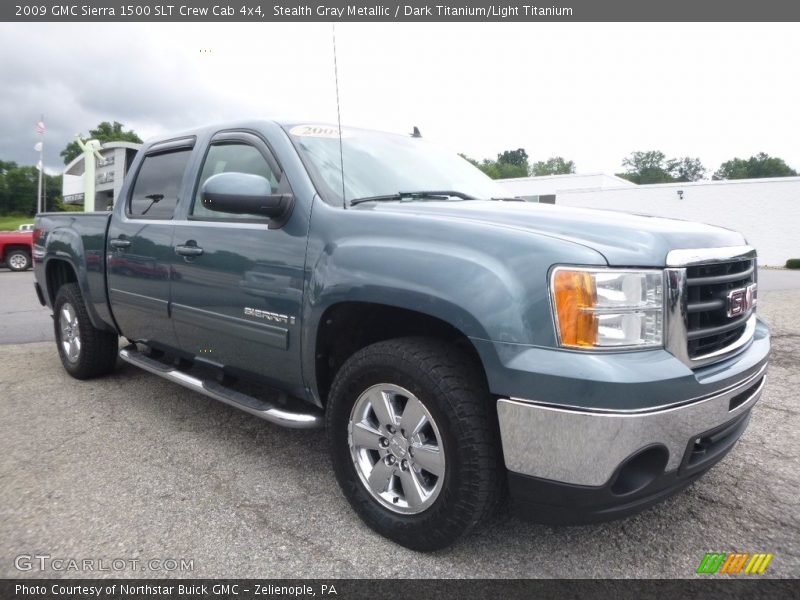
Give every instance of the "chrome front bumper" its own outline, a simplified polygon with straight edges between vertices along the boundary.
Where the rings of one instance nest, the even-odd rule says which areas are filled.
[[[604,486],[627,459],[646,447],[661,446],[669,452],[664,472],[677,470],[691,447],[691,442],[703,433],[736,419],[751,409],[760,398],[765,382],[766,363],[757,373],[720,392],[668,408],[637,411],[585,411],[562,408],[517,398],[498,399],[497,406],[505,463],[509,470],[516,473],[575,485]]]

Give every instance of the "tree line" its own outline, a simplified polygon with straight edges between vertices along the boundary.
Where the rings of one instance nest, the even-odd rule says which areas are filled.
[[[698,157],[669,158],[661,151],[634,151],[622,160],[623,171],[615,175],[638,184],[645,184],[698,181],[706,178],[707,170]],[[460,155],[494,179],[498,179],[575,173],[575,162],[559,156],[551,157],[542,161],[531,162],[525,149],[519,148],[515,150],[508,150],[498,154],[496,159],[475,160],[463,154]],[[724,162],[720,166],[711,176],[711,180],[727,180],[795,176],[799,174],[782,159],[762,152],[745,159],[736,157]]]
[[[38,189],[38,179],[39,173],[36,166],[20,166],[16,162],[0,160],[0,215],[9,215],[13,214],[26,215],[31,215],[35,214]],[[46,210],[65,210],[62,201],[62,175],[50,175],[45,173],[42,184],[46,194]]]

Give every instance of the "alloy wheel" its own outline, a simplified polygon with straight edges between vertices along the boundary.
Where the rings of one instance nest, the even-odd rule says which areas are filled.
[[[429,508],[435,501],[443,487],[446,465],[442,436],[430,412],[421,400],[407,389],[392,384],[382,383],[370,387],[359,396],[352,409],[348,429],[348,440],[351,456],[361,482],[373,497],[391,511],[403,514],[417,514]]]

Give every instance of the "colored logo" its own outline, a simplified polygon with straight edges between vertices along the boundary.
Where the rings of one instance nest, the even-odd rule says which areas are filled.
[[[711,552],[706,554],[695,571],[699,574],[737,574],[741,573],[748,574],[763,574],[774,554],[770,553],[739,553]]]
[[[727,296],[727,316],[730,318],[742,315],[757,305],[757,284],[753,283],[745,288],[736,289],[729,292]]]

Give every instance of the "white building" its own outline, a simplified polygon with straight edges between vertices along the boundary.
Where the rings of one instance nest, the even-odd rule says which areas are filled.
[[[516,197],[522,197],[529,201],[545,203],[554,203],[555,197],[568,191],[612,189],[627,187],[639,187],[633,183],[618,176],[598,173],[590,174],[567,174],[505,179],[498,180]]]
[[[119,194],[125,176],[141,144],[119,141],[105,143],[99,151],[104,159],[96,162],[95,203],[96,210],[102,211],[110,208]],[[65,167],[62,183],[62,196],[64,204],[73,204],[80,205],[84,204],[84,155],[82,153]]]
[[[542,201],[567,206],[612,210],[703,222],[741,231],[746,237],[749,243],[757,248],[761,265],[783,266],[788,258],[800,258],[800,177],[795,177],[637,185],[615,176],[575,174],[499,180],[512,194],[534,201]]]

